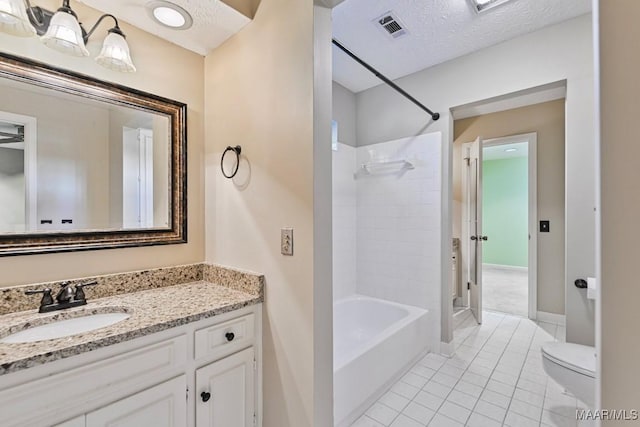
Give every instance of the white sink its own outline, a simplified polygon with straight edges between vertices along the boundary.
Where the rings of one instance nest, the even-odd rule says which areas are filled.
[[[125,320],[130,317],[129,313],[102,313],[56,321],[38,326],[31,327],[21,331],[12,334],[0,339],[0,343],[25,343],[66,337],[98,329],[112,325]]]

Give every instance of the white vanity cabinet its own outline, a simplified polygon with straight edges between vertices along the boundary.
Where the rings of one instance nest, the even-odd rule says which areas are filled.
[[[139,427],[143,426],[164,427],[179,427],[183,426],[187,417],[186,391],[186,377],[184,375],[135,394],[86,414],[85,427],[107,427],[111,426],[126,427]]]
[[[196,372],[196,388],[197,392],[196,415],[196,427],[252,427],[256,425],[255,401],[255,373],[256,369],[253,346],[240,352],[221,360],[200,368]]]
[[[0,376],[0,426],[5,427],[105,427],[109,426],[132,427],[261,427],[261,303],[146,336],[16,372]]]

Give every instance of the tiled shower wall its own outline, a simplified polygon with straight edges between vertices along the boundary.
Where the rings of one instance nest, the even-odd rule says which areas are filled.
[[[333,189],[333,293],[334,301],[356,293],[356,182],[353,176],[356,165],[356,148],[342,143],[338,143],[338,149],[332,153],[333,157],[332,169]]]
[[[357,164],[380,161],[405,159],[411,162],[416,168],[400,173],[363,176],[357,180],[357,293],[429,309],[432,314],[440,313],[440,264],[441,196],[441,133],[423,135],[357,148]]]
[[[440,132],[355,148],[341,144],[334,153],[333,176],[334,300],[356,293],[429,309],[434,323],[434,336],[439,336],[440,302],[441,178],[441,134]],[[354,173],[362,163],[404,159],[414,164],[415,169],[401,172],[354,177]]]

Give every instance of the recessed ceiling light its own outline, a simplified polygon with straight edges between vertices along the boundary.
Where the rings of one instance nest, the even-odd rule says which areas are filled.
[[[511,0],[470,0],[476,12],[480,13],[510,1]]]
[[[152,19],[158,23],[169,28],[179,30],[184,30],[189,28],[193,25],[193,20],[190,14],[183,8],[167,1],[150,1],[146,6]]]
[[[517,148],[508,148],[504,150],[504,151],[508,153],[512,152],[516,152],[517,150]]]

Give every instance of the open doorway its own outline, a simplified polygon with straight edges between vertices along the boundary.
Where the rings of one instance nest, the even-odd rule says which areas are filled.
[[[482,180],[482,200],[483,236],[487,237],[487,241],[482,241],[483,249],[482,267],[483,305],[484,309],[531,318],[535,318],[535,303],[537,290],[536,273],[536,243],[535,234],[537,193],[536,192],[536,145],[537,135],[534,133],[483,141]],[[529,238],[533,233],[534,239]]]
[[[34,117],[0,111],[0,231],[9,233],[32,232],[36,230],[37,183],[36,162],[37,141],[36,137],[37,129],[37,121]]]
[[[563,309],[556,303],[563,302],[564,250],[564,174],[565,100],[562,98],[536,104],[461,118],[454,121],[454,193],[452,222],[454,238],[458,238],[458,293],[454,299],[454,313],[471,308],[478,322],[482,322],[482,310],[495,311],[535,319],[563,314]]]

